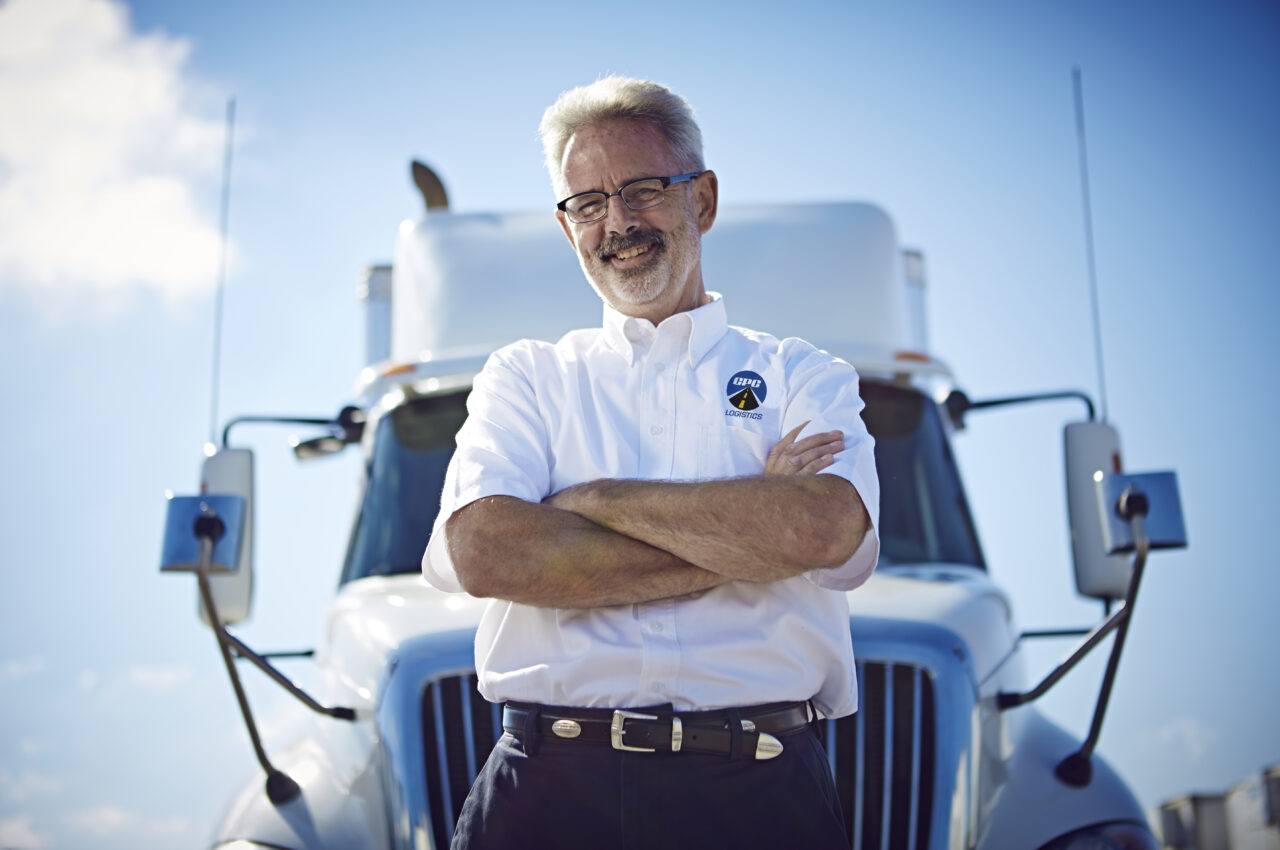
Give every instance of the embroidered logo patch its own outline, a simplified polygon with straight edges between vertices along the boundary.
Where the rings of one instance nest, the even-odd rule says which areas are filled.
[[[767,393],[767,387],[761,376],[755,372],[743,370],[736,373],[730,378],[726,388],[726,395],[733,408],[743,411],[752,411],[759,407],[765,400]]]

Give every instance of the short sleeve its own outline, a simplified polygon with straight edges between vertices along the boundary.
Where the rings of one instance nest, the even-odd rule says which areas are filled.
[[[493,353],[475,379],[467,403],[468,417],[457,435],[455,452],[446,471],[440,507],[422,563],[424,578],[436,588],[450,592],[463,591],[449,554],[446,527],[447,520],[460,509],[483,497],[505,495],[539,503],[550,491],[547,430],[539,413],[532,377],[536,343],[524,341]]]
[[[859,377],[852,365],[798,340],[788,339],[783,346],[794,346],[797,350],[790,352],[788,374],[788,396],[781,429],[784,434],[804,422],[809,422],[797,439],[816,433],[838,430],[844,433],[844,449],[835,456],[834,463],[819,473],[838,476],[850,482],[859,494],[870,519],[870,526],[861,544],[846,563],[838,567],[811,571],[805,576],[820,587],[836,590],[851,590],[863,584],[874,570],[879,555],[879,486],[874,457],[874,439],[868,432],[861,415],[864,404],[859,394]]]

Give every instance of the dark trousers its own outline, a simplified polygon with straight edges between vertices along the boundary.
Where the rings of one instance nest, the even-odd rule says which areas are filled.
[[[785,749],[774,759],[757,761],[694,753],[637,753],[616,751],[607,746],[562,741],[545,736],[531,746],[509,731],[500,738],[464,804],[451,846],[454,850],[564,849],[705,850],[709,848],[848,848],[840,808],[824,750],[810,726],[778,737]]]

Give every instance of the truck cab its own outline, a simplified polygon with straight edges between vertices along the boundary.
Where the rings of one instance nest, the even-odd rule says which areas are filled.
[[[889,215],[869,203],[725,208],[703,244],[707,289],[723,292],[731,323],[807,339],[856,366],[881,487],[880,563],[867,584],[847,594],[860,700],[856,715],[822,721],[821,731],[854,848],[1155,848],[1134,794],[1101,758],[1089,754],[1087,782],[1065,781],[1054,769],[1081,744],[1045,718],[1023,693],[1030,683],[1008,596],[989,576],[951,445],[969,405],[947,365],[928,352],[922,258],[902,248]],[[599,324],[600,308],[552,217],[545,214],[463,215],[433,210],[401,227],[393,266],[372,268],[361,288],[368,324],[368,358],[343,426],[299,445],[299,458],[350,447],[364,453],[358,506],[320,652],[318,704],[351,707],[351,719],[317,713],[298,731],[295,743],[269,758],[298,788],[289,799],[272,799],[259,775],[235,796],[214,833],[215,848],[446,848],[462,801],[501,729],[500,710],[476,692],[472,641],[484,601],[437,591],[423,581],[420,566],[472,380],[494,349],[520,337],[555,339],[572,328]],[[230,574],[220,592],[241,593]]]

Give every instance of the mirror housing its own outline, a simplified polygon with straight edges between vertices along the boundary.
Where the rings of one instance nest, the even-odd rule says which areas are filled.
[[[366,411],[354,406],[345,406],[332,422],[327,423],[331,429],[330,434],[304,440],[296,435],[291,435],[289,442],[298,461],[306,461],[339,453],[348,445],[361,443],[367,419]]]
[[[1079,594],[1106,600],[1121,599],[1125,597],[1132,575],[1132,564],[1123,554],[1109,554],[1104,545],[1102,525],[1099,521],[1098,495],[1095,474],[1113,475],[1122,472],[1119,435],[1115,428],[1102,422],[1088,421],[1068,424],[1064,430],[1064,444],[1067,502],[1076,587]]]
[[[303,440],[295,435],[291,435],[289,442],[298,461],[306,461],[339,453],[346,447],[347,443],[339,436],[329,435]]]
[[[206,447],[206,459],[202,465],[200,491],[202,495],[235,495],[244,500],[241,540],[235,563],[229,571],[211,573],[209,577],[215,607],[223,625],[232,624],[246,620],[251,614],[253,589],[254,523],[254,467],[252,450],[246,449]],[[199,613],[202,622],[211,626],[210,619],[202,599],[199,603]]]

